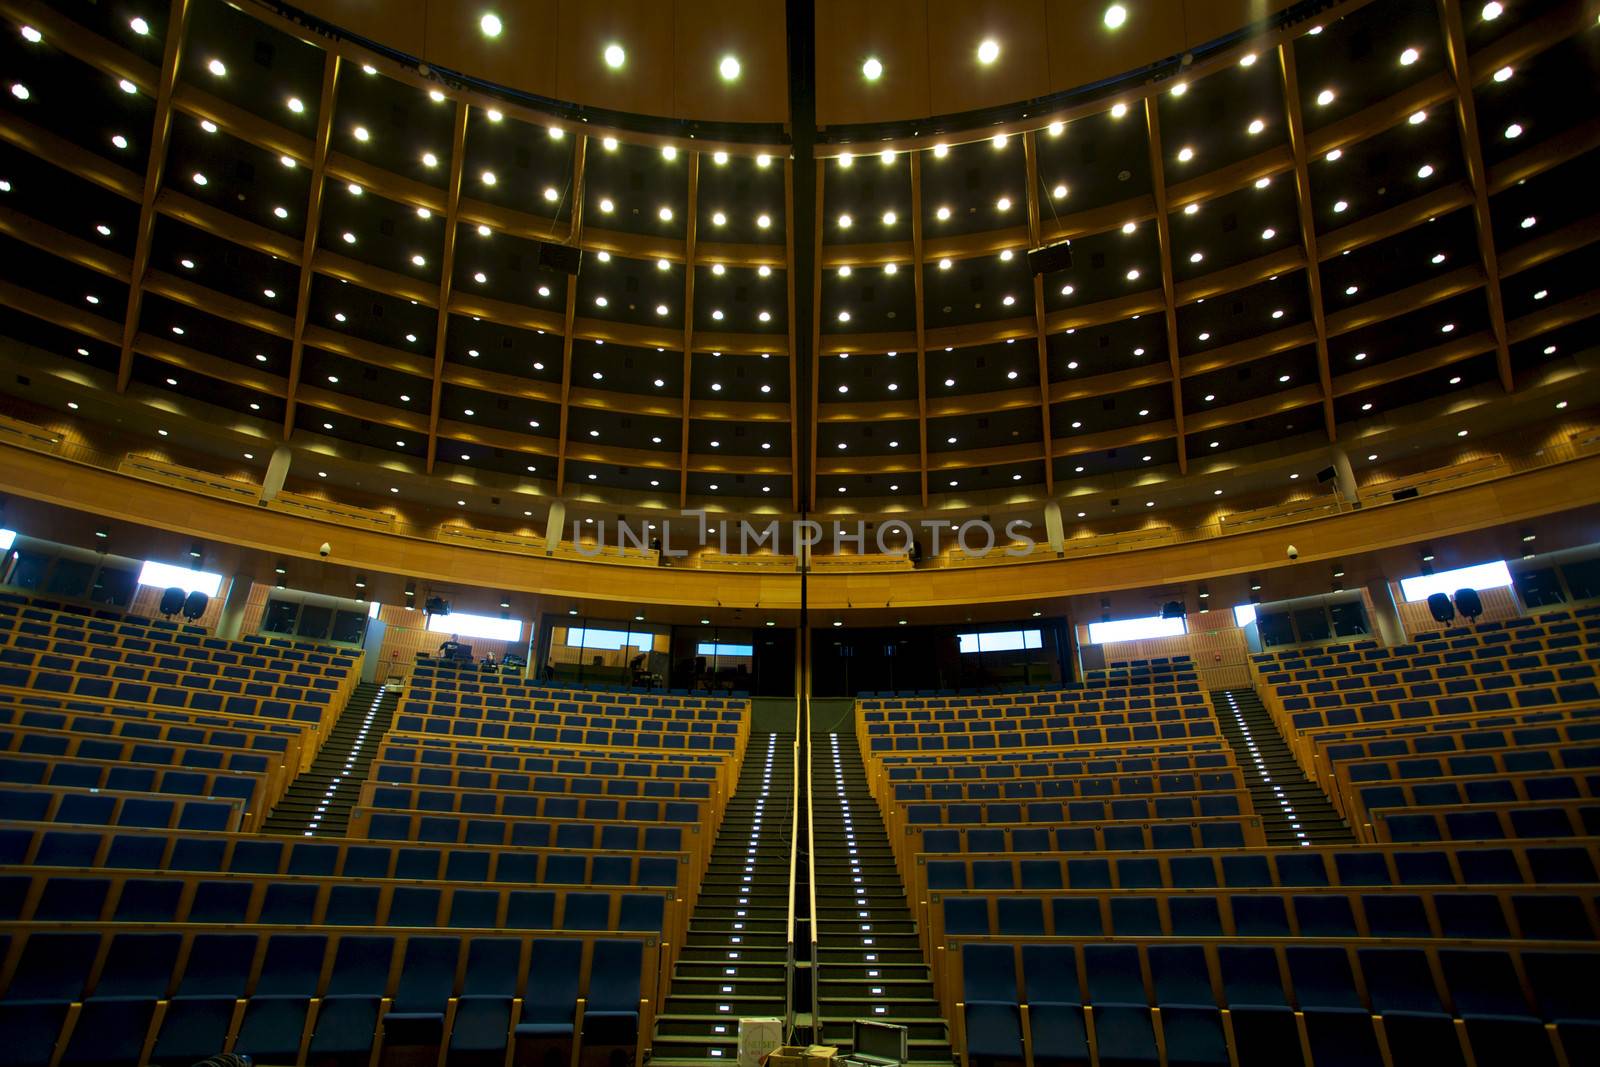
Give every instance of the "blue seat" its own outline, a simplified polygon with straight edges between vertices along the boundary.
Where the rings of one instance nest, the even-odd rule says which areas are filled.
[[[1160,1010],[1167,1065],[1171,1067],[1226,1067],[1230,1062],[1219,1010],[1210,983],[1209,971],[1203,949],[1193,945],[1154,945],[1148,951],[1156,1002]]]
[[[1160,1062],[1149,1007],[1149,999],[1144,987],[1137,948],[1131,945],[1089,944],[1084,949],[1088,993],[1096,1028],[1099,1062],[1107,1067],[1137,1067]]]
[[[516,995],[521,944],[515,940],[478,938],[469,943],[466,973],[451,1031],[448,1055],[449,1062],[467,1067],[489,1067],[503,1063],[513,999]]]
[[[309,1048],[310,1059],[325,1063],[352,1064],[364,1061],[369,1054],[375,1039],[380,1001],[385,992],[394,944],[392,937],[359,935],[342,937],[337,949],[332,973],[318,1013]]]
[[[99,949],[99,935],[84,933],[38,933],[29,937],[0,1005],[0,1030],[5,1036],[7,1062],[23,1067],[44,1067],[50,1063],[59,1033],[70,1004],[81,998]]]
[[[1382,1018],[1391,1052],[1396,1062],[1439,1062],[1453,1066],[1462,1062],[1451,1019],[1439,997],[1426,955],[1415,949],[1361,948],[1357,952],[1373,1011]]]
[[[445,1009],[454,989],[456,967],[460,954],[460,940],[454,937],[412,937],[407,944],[398,986],[389,1011],[382,1019],[384,1046],[417,1046],[436,1049],[443,1042]]]
[[[1305,1067],[1294,1015],[1288,1003],[1276,956],[1270,948],[1224,945],[1217,952],[1224,992],[1233,1024],[1235,1043],[1240,1067],[1273,1067],[1290,1064]]]
[[[531,946],[528,972],[539,976],[539,981],[530,983],[525,994],[521,1017],[514,1031],[517,1042],[561,1040],[571,1041],[574,1037],[574,1019],[579,990],[582,942],[547,939],[536,939]]]
[[[236,1001],[244,997],[256,946],[255,934],[201,934],[196,936],[176,992],[169,1001],[151,1058],[156,1062],[193,1063],[204,1059],[223,1047],[232,1022]]]
[[[77,1067],[131,1067],[138,1064],[158,1000],[166,998],[181,943],[181,935],[160,933],[125,933],[114,936],[103,967],[91,995],[86,998],[60,1063]]]
[[[587,993],[582,1036],[585,1048],[633,1048],[639,1041],[639,1016],[643,944],[636,940],[599,940],[594,945],[590,980]]]
[[[994,1060],[1013,1061],[1022,1058],[1022,1033],[1014,953],[1012,945],[968,943],[962,946],[963,998],[965,1005],[964,1021],[968,1056],[982,1067]]]
[[[324,935],[283,935],[270,937],[259,978],[247,1006],[233,1050],[264,1062],[298,1062],[310,1001],[317,991],[327,939]]]

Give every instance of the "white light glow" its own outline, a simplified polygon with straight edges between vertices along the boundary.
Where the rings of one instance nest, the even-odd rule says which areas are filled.
[[[1423,600],[1435,592],[1443,592],[1453,597],[1457,590],[1464,588],[1479,590],[1506,587],[1512,584],[1510,572],[1504,559],[1466,567],[1403,579],[1400,583],[1403,596],[1408,603]]]
[[[209,597],[215,597],[220,589],[223,576],[217,573],[206,572],[153,561],[145,561],[138,578],[138,585],[166,588],[177,587],[183,589],[186,594],[196,591],[202,592]]]
[[[1091,623],[1089,627],[1089,641],[1093,644],[1157,637],[1184,635],[1187,631],[1185,618],[1166,619],[1159,616],[1146,617]]]

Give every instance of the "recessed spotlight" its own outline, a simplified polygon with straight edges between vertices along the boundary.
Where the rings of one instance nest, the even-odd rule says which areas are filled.
[[[875,81],[880,78],[883,72],[883,65],[881,61],[875,57],[870,57],[864,61],[862,68],[863,76],[870,81]]]
[[[145,36],[150,32],[150,26],[144,18],[135,16],[128,22],[131,29],[136,35]]]
[[[993,64],[998,58],[1000,54],[1000,46],[994,39],[984,39],[977,48],[977,57],[980,63],[987,65]]]
[[[1521,229],[1530,229],[1536,225],[1537,221],[1536,216],[1527,216],[1522,219],[1520,225]]]
[[[1521,136],[1524,131],[1522,126],[1517,123],[1511,123],[1505,128],[1504,135],[1506,139],[1515,139]]]
[[[1502,4],[1496,0],[1491,0],[1482,8],[1482,17],[1484,21],[1492,21],[1500,17],[1504,9]]]
[[[1118,102],[1111,108],[1110,113],[1113,119],[1119,119],[1125,116],[1128,110],[1128,106],[1124,103]]]
[[[1510,66],[1504,66],[1494,71],[1493,80],[1498,83],[1502,83],[1510,79],[1514,73],[1514,68]]]
[[[1435,172],[1434,167],[1430,164],[1424,164],[1417,170],[1417,177],[1420,179],[1426,179],[1432,176]]]
[[[1320,106],[1326,106],[1331,104],[1335,98],[1335,92],[1331,89],[1323,89],[1318,94],[1316,98],[1316,103]]]
[[[226,76],[227,70],[225,64],[219,59],[213,58],[207,63],[207,68],[212,75],[220,77]]]
[[[740,75],[741,71],[741,63],[735,56],[725,55],[719,63],[719,72],[724,81],[735,81]]]
[[[1276,235],[1276,231],[1270,227],[1263,230],[1260,237],[1264,240],[1272,240]]]
[[[604,48],[603,57],[605,64],[612,69],[619,69],[625,64],[626,54],[622,46],[616,43],[611,43]]]
[[[658,211],[658,218],[664,222],[670,222],[674,216],[671,208],[667,206],[662,206]]]

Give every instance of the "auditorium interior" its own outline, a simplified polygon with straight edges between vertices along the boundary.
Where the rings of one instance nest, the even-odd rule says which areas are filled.
[[[1592,1067],[1600,1062],[1600,53],[1598,0],[0,0],[0,1054],[24,1067]]]

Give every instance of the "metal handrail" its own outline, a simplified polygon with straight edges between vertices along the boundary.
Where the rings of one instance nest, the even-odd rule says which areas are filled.
[[[811,801],[812,793],[812,781],[815,777],[815,763],[811,745],[810,691],[808,685],[804,697],[806,705],[805,726],[806,764],[808,771],[806,815],[807,823],[807,871],[809,899],[808,903],[810,951],[810,1002],[814,1025],[815,1041],[821,1043],[820,1000],[820,958],[818,950],[819,915],[817,903],[817,882],[815,861],[816,847],[814,824],[814,805]]]

